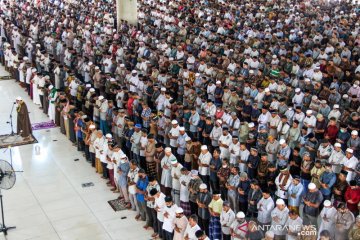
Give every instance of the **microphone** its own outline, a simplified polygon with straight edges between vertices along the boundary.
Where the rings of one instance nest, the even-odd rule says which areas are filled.
[[[13,102],[13,104],[16,104],[16,102]]]

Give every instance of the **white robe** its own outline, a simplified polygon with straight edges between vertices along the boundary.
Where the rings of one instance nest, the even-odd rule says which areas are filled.
[[[318,231],[319,233],[323,230],[328,230],[330,233],[331,238],[334,238],[335,236],[335,216],[337,212],[337,211],[334,207],[328,208],[324,207],[321,212],[320,215],[321,220],[320,221],[320,226]],[[326,218],[327,221],[323,220]]]
[[[50,91],[49,99],[49,103],[48,112],[49,118],[50,120],[54,120],[55,122],[55,101],[57,97],[57,92],[54,93],[54,96],[51,96],[51,92]]]
[[[39,80],[40,80],[38,76],[35,76],[33,79],[34,81],[32,85],[33,91],[33,100],[34,104],[40,105],[41,104],[40,102],[39,91],[38,86]]]

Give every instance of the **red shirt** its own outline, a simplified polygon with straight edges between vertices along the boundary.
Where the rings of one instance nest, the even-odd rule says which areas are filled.
[[[349,185],[345,193],[345,198],[347,205],[348,209],[352,212],[357,212],[358,207],[357,206],[360,200],[360,187],[354,188],[356,189],[351,189],[351,188]],[[347,201],[351,200],[355,203],[350,203]]]
[[[329,125],[326,130],[326,135],[329,137],[329,141],[333,144],[335,143],[339,129],[338,128],[336,125]]]

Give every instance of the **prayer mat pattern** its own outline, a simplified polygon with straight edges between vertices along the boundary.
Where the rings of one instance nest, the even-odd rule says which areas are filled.
[[[40,130],[44,129],[55,128],[56,126],[54,122],[53,121],[49,121],[47,122],[43,122],[31,124],[32,126],[32,130]]]
[[[23,138],[21,136],[17,135],[12,135],[14,136],[8,135],[0,135],[0,148],[5,148],[18,146],[31,144],[38,143],[37,139],[32,135],[32,138],[28,140],[23,140]]]
[[[126,206],[124,199],[114,199],[116,200],[112,200],[108,201],[109,205],[112,207],[115,212],[118,211],[126,210],[127,209]]]

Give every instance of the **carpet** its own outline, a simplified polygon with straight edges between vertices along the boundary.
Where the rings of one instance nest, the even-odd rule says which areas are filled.
[[[12,80],[14,79],[10,76],[0,76],[0,81],[3,80]]]
[[[127,209],[126,206],[124,199],[114,199],[116,200],[112,200],[108,201],[109,205],[112,207],[115,212],[118,211],[126,210]]]
[[[30,144],[38,143],[37,139],[32,135],[32,138],[29,140],[24,141],[22,137],[18,135],[12,135],[14,136],[8,135],[0,135],[0,148],[5,148],[18,146]]]
[[[32,130],[40,130],[44,129],[55,128],[56,126],[54,122],[53,121],[49,121],[47,122],[43,122],[30,124],[32,125]]]

